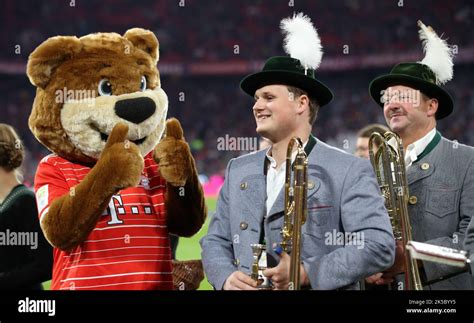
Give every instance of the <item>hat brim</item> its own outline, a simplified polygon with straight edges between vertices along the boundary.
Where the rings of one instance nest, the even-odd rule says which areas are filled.
[[[241,81],[240,86],[243,91],[252,97],[254,96],[256,91],[266,85],[279,84],[297,87],[307,92],[312,98],[316,99],[320,107],[321,107],[327,104],[333,99],[333,95],[330,89],[322,83],[310,77],[297,73],[286,71],[263,71],[249,75]]]
[[[376,78],[370,83],[369,88],[370,94],[373,99],[379,106],[383,107],[385,105],[381,102],[382,92],[388,88],[388,87],[396,85],[404,85],[419,90],[430,98],[435,98],[439,101],[436,117],[437,120],[444,118],[451,114],[453,110],[453,100],[449,93],[448,93],[442,88],[430,82],[422,80],[422,79],[404,74],[388,74]]]

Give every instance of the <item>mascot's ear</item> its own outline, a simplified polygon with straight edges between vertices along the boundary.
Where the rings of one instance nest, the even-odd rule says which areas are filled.
[[[47,39],[30,54],[27,66],[27,74],[32,84],[41,88],[45,88],[49,82],[54,71],[57,67],[67,60],[68,60],[81,51],[82,46],[80,41],[77,37],[71,36],[58,36]]]
[[[134,28],[129,30],[124,34],[124,38],[128,39],[134,46],[144,51],[151,56],[154,62],[157,63],[159,59],[159,54],[158,50],[159,48],[159,44],[158,40],[153,32],[140,28]]]

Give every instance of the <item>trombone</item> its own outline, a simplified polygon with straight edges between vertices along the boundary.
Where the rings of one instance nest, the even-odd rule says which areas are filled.
[[[406,175],[406,171],[402,141],[397,134],[388,131],[382,135],[377,132],[373,133],[369,139],[369,150],[370,160],[373,167],[383,196],[385,200],[385,205],[389,215],[396,241],[401,241],[404,249],[405,266],[404,270],[405,274],[405,285],[407,290],[421,290],[423,289],[416,260],[411,258],[405,246],[412,240],[412,230],[409,217],[407,205],[409,193]],[[375,153],[374,147],[376,140],[379,147]],[[394,142],[393,146],[390,142]]]
[[[300,290],[301,286],[300,275],[301,251],[301,233],[303,224],[306,222],[307,212],[307,177],[308,159],[304,149],[302,139],[293,136],[287,148],[286,164],[285,187],[285,201],[284,222],[281,231],[282,239],[281,246],[283,250],[291,256],[290,269],[289,290]],[[297,151],[296,157],[293,166],[291,163],[293,149],[296,144]]]
[[[290,255],[290,267],[289,290],[301,290],[300,266],[301,260],[301,239],[302,225],[305,223],[307,215],[307,173],[308,161],[301,138],[293,137],[287,147],[285,185],[285,201],[284,220],[282,228],[280,232],[282,236],[281,248]],[[253,261],[251,274],[251,278],[257,281],[259,289],[272,289],[260,275],[260,271],[266,268],[259,265],[259,260],[262,253],[266,250],[266,246],[262,244],[252,244]],[[297,150],[295,161],[292,166],[292,156],[295,145]]]

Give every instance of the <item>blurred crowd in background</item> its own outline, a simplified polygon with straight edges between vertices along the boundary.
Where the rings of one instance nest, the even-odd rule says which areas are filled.
[[[351,53],[364,55],[385,52],[400,52],[418,48],[417,35],[413,32],[417,19],[423,18],[425,22],[435,24],[436,28],[449,36],[449,41],[460,46],[472,44],[472,34],[462,31],[471,30],[473,17],[472,2],[464,0],[438,1],[434,0],[383,0],[377,1],[355,0],[315,1],[297,0],[220,0],[118,0],[69,0],[31,1],[2,0],[2,16],[0,32],[2,43],[0,57],[12,59],[12,47],[20,42],[23,46],[23,60],[41,42],[59,32],[64,35],[82,35],[99,31],[113,31],[121,33],[132,27],[139,26],[154,31],[160,40],[162,57],[167,61],[206,60],[218,60],[235,58],[233,46],[239,43],[241,59],[253,59],[271,56],[281,52],[282,38],[277,28],[281,19],[296,11],[303,11],[313,19],[319,31],[327,56],[342,56],[342,45],[351,43]]]
[[[262,60],[274,55],[283,55],[281,34],[278,29],[279,21],[297,11],[302,11],[312,17],[321,36],[325,54],[324,59],[342,57],[344,44],[350,44],[350,55],[399,55],[411,51],[419,53],[420,60],[423,56],[416,31],[416,19],[422,18],[447,37],[449,43],[457,45],[460,51],[474,45],[472,35],[467,31],[472,30],[473,6],[470,1],[452,0],[448,2],[428,0],[404,1],[404,7],[398,7],[399,1],[364,1],[358,0],[314,1],[295,0],[295,7],[289,7],[289,1],[229,1],[194,0],[140,1],[76,1],[72,8],[69,1],[25,1],[3,0],[1,4],[0,37],[2,44],[0,51],[0,121],[15,126],[29,151],[24,168],[26,182],[32,184],[38,161],[49,153],[34,138],[28,128],[27,121],[35,94],[34,88],[23,73],[8,70],[8,66],[26,63],[29,53],[45,39],[59,34],[79,36],[98,31],[114,31],[122,34],[130,27],[143,27],[155,32],[160,42],[160,63],[222,62]],[[214,175],[222,176],[229,159],[247,151],[223,151],[217,149],[218,137],[257,137],[252,111],[253,99],[245,95],[239,88],[239,82],[245,73],[211,75],[162,73],[162,85],[170,98],[169,115],[180,119],[203,178],[209,178]],[[392,65],[375,68],[359,68],[353,66],[345,69],[319,71],[319,78],[332,89],[335,95],[333,102],[321,110],[313,132],[317,137],[351,153],[354,148],[356,131],[370,123],[384,123],[382,111],[369,97],[368,86],[371,79],[391,69]],[[455,65],[454,79],[446,87],[455,99],[455,112],[437,125],[444,137],[474,146],[474,92],[471,86],[471,79],[474,72],[474,58],[468,58]],[[20,53],[15,53],[15,47],[18,43],[21,47]],[[235,44],[239,46],[238,55],[235,51]]]

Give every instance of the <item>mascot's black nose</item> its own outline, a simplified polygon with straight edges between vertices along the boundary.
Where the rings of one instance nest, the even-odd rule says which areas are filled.
[[[141,98],[128,99],[117,101],[115,104],[115,110],[117,115],[122,118],[133,123],[138,124],[149,118],[154,113],[156,108],[155,103],[152,99],[145,97],[139,97]]]

